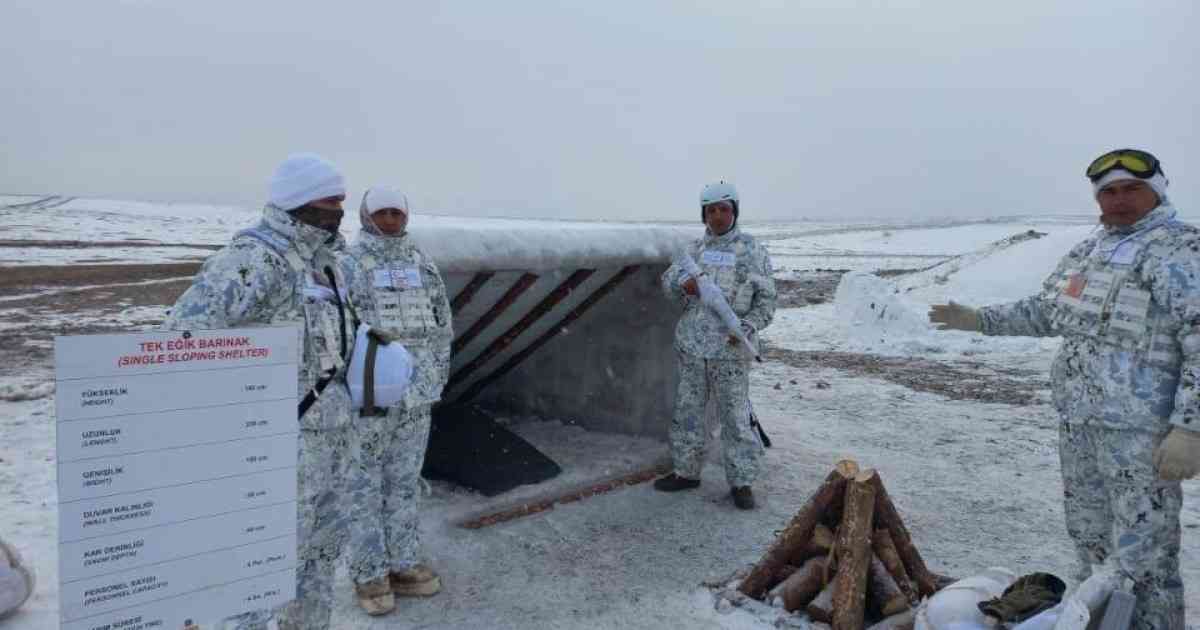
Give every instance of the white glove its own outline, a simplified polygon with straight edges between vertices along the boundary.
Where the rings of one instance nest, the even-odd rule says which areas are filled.
[[[975,332],[981,331],[981,320],[976,309],[950,301],[949,304],[932,304],[928,313],[929,321],[937,326],[938,331],[951,329]]]
[[[1177,481],[1194,477],[1200,470],[1200,432],[1173,427],[1154,453],[1154,462],[1160,479],[1171,481]]]

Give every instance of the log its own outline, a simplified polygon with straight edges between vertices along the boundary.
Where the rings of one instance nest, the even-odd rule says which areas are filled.
[[[833,584],[830,583],[808,604],[805,610],[811,620],[826,623],[831,623],[833,619]]]
[[[833,545],[834,539],[834,535],[830,528],[823,524],[817,524],[814,528],[809,542],[806,546],[800,558],[798,558],[801,562],[806,561],[811,558],[828,555]]]
[[[875,516],[877,525],[889,530],[894,546],[908,574],[916,585],[919,595],[930,596],[939,590],[936,579],[929,570],[915,545],[909,532],[879,477],[877,475],[871,482],[875,491]]]
[[[801,610],[819,594],[826,584],[824,573],[827,556],[821,556],[809,560],[798,570],[770,591],[768,595],[782,597],[784,609],[789,612]]]
[[[847,484],[842,519],[838,528],[835,545],[838,567],[833,583],[832,603],[833,611],[832,630],[861,630],[864,626],[867,579],[872,556],[870,539],[875,505],[875,488],[871,481],[879,476],[872,468],[860,472]]]
[[[858,471],[858,465],[850,460],[840,461],[803,508],[797,513],[738,587],[739,591],[751,598],[761,599],[765,592],[780,581],[782,569],[807,546],[816,525],[821,519],[830,503],[843,496],[848,479],[853,478]]]
[[[878,556],[872,552],[868,575],[867,592],[868,601],[872,603],[882,617],[888,617],[910,609],[910,603],[906,594],[902,592]]]
[[[918,595],[896,550],[889,531],[885,529],[877,529],[873,536],[873,550],[884,566],[902,593],[904,593],[911,605],[919,601]]]

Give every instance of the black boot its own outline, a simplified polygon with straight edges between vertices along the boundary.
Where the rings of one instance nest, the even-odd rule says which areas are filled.
[[[739,486],[730,490],[736,507],[743,510],[749,510],[755,508],[755,501],[753,493],[750,486]]]
[[[700,486],[700,480],[694,480],[679,476],[674,473],[671,473],[666,476],[659,479],[654,482],[654,489],[665,492],[675,492],[685,490],[693,489]]]

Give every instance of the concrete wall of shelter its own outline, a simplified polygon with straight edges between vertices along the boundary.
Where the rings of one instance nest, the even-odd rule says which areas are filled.
[[[658,283],[666,264],[643,265],[591,308],[564,333],[556,336],[521,364],[480,393],[475,402],[486,408],[560,419],[594,431],[622,433],[666,438],[678,379],[673,343],[675,326],[683,310],[665,298]]]

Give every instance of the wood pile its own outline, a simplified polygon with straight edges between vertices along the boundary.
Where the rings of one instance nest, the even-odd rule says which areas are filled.
[[[942,580],[927,567],[875,469],[860,469],[856,461],[841,460],[803,508],[797,513],[739,585],[738,590],[749,597],[779,604],[788,612],[804,612],[813,620],[831,624],[834,630],[862,630],[866,625],[904,614],[940,588]]]

